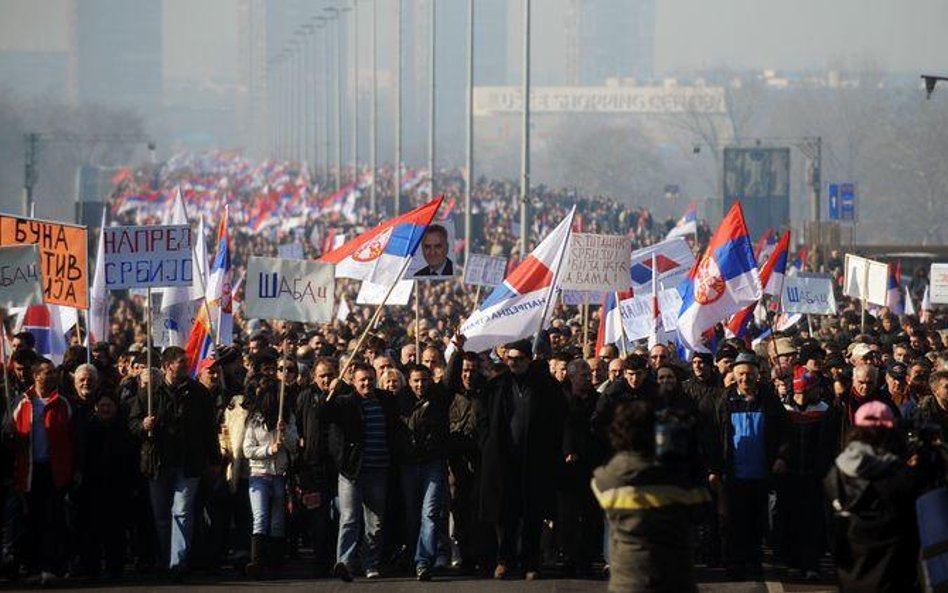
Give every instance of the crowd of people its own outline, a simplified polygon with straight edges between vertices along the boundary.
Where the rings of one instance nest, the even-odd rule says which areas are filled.
[[[588,348],[579,309],[556,304],[551,328],[533,340],[499,344],[488,352],[467,352],[456,327],[475,304],[470,290],[456,280],[422,285],[419,336],[409,308],[388,307],[359,352],[354,351],[369,310],[355,306],[346,319],[320,325],[235,318],[235,342],[220,345],[191,378],[184,349],[172,345],[154,354],[149,368],[140,297],[117,292],[112,301],[110,338],[87,349],[76,340],[58,365],[38,354],[33,333],[14,334],[8,364],[11,398],[4,400],[2,574],[43,583],[120,577],[130,568],[181,580],[196,571],[236,571],[250,579],[279,577],[289,559],[309,567],[315,577],[344,580],[411,574],[423,582],[452,572],[498,579],[609,576],[611,591],[695,591],[695,566],[721,567],[732,580],[761,578],[765,550],[800,579],[826,580],[823,558],[832,551],[842,590],[913,591],[921,586],[914,500],[945,481],[944,440],[948,430],[948,349],[939,330],[948,327],[944,314],[897,318],[884,308],[860,331],[857,303],[841,298],[841,314],[818,319],[813,331],[795,327],[758,343],[721,336],[714,351],[681,359],[672,345]],[[575,202],[586,231],[628,235],[637,246],[655,242],[669,229],[642,209],[629,209],[612,200],[541,189],[535,197],[532,237],[541,238]],[[516,250],[514,185],[481,179],[474,196],[479,222],[471,251],[509,255]],[[306,238],[307,255],[317,255],[329,229],[371,225],[371,214],[360,210],[355,221],[314,213],[300,229],[262,233],[235,226],[231,239],[236,274],[250,255],[272,255],[289,237]],[[459,178],[445,174],[437,183],[450,195],[459,188]],[[702,225],[696,250],[709,235]]]

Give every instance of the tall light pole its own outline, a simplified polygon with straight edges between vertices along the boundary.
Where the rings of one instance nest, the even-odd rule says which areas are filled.
[[[522,90],[523,102],[521,157],[520,217],[520,237],[521,245],[520,256],[521,262],[527,257],[528,243],[527,214],[530,185],[530,69],[530,0],[522,0],[523,8],[523,86]]]
[[[324,64],[323,73],[324,121],[323,129],[324,147],[323,153],[324,169],[324,183],[328,189],[330,185],[332,160],[331,155],[331,136],[332,106],[333,98],[331,92],[332,68],[332,59],[329,18],[324,19],[325,30],[323,37],[323,48]],[[335,189],[338,190],[338,178]]]
[[[468,61],[467,66],[466,129],[466,173],[464,203],[465,207],[464,224],[464,265],[468,266],[471,244],[471,199],[472,183],[474,178],[473,163],[473,101],[474,69],[474,0],[467,0],[468,23],[467,42]]]
[[[395,120],[394,139],[394,149],[395,153],[394,162],[394,211],[396,216],[401,213],[401,144],[401,136],[402,114],[401,105],[402,83],[401,69],[402,57],[402,0],[395,0],[395,25],[396,29],[395,40],[395,86],[394,109]]]
[[[337,66],[338,68],[336,92],[337,90],[337,127],[336,131],[337,139],[337,159],[339,184],[342,184],[343,159],[342,154],[342,136],[343,118],[342,114],[343,98],[343,80],[348,80],[344,64],[342,53],[344,46],[342,42],[345,23],[343,15],[352,9],[344,7],[339,10],[339,19],[337,29]]]
[[[353,170],[352,171],[352,182],[357,184],[359,171],[358,162],[358,136],[359,102],[359,73],[358,16],[358,0],[352,0],[352,66],[353,74],[352,78],[353,82],[352,87],[353,96],[352,109],[352,140],[351,153]]]
[[[377,150],[378,146],[377,125],[378,106],[377,101],[377,19],[377,0],[371,0],[371,76],[371,102],[370,125],[370,166],[371,174],[370,199],[370,210],[376,213],[377,201]]]
[[[429,13],[429,88],[428,165],[430,180],[430,191],[429,198],[433,198],[435,194],[435,170],[436,164],[435,160],[436,106],[435,100],[436,94],[436,59],[435,55],[436,47],[436,35],[435,31],[436,15],[436,0],[430,0]]]

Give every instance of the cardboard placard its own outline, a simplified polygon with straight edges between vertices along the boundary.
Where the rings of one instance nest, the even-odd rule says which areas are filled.
[[[566,260],[559,279],[559,287],[569,290],[606,291],[612,292],[628,290],[630,286],[629,265],[631,254],[631,243],[628,238],[618,235],[606,235],[582,233],[572,233],[566,253]]]
[[[36,245],[24,245],[18,246],[0,247],[0,307],[8,309],[15,307],[24,307],[41,304],[43,300],[41,271],[39,263],[38,252]]]
[[[116,226],[103,229],[105,284],[107,289],[112,290],[134,288],[191,287],[194,280],[194,271],[192,249],[192,235],[189,225],[153,225],[149,226]]]
[[[320,262],[251,256],[248,263],[244,305],[245,316],[249,318],[277,319],[302,322],[323,323],[332,321],[335,292],[335,265]]]
[[[68,224],[0,214],[0,246],[19,245],[37,245],[43,282],[44,303],[53,304],[77,308],[88,309],[88,288],[89,284],[87,247],[88,243],[86,227]]]
[[[463,280],[465,284],[493,287],[503,282],[505,275],[507,264],[507,258],[472,253],[470,256],[470,261],[466,263],[464,270],[464,276]]]

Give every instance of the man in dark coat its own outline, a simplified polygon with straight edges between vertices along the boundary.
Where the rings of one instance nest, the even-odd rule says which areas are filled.
[[[488,523],[496,526],[499,537],[498,562],[494,575],[498,579],[506,578],[517,561],[518,539],[520,543],[520,563],[528,580],[539,579],[540,534],[543,520],[555,513],[555,493],[556,479],[561,469],[562,433],[564,407],[563,394],[550,375],[546,361],[531,361],[532,349],[529,342],[522,340],[507,345],[504,358],[508,370],[490,380],[485,387],[487,410],[481,429],[482,455],[479,506],[480,516]]]
[[[173,574],[180,575],[184,572],[191,544],[196,514],[196,498],[199,481],[205,473],[219,468],[221,460],[215,407],[210,393],[199,383],[188,377],[188,362],[186,352],[178,347],[167,347],[161,357],[162,374],[153,387],[153,399],[149,415],[147,389],[141,389],[132,403],[129,420],[131,434],[142,441],[140,468],[150,478],[149,486],[162,557]]]

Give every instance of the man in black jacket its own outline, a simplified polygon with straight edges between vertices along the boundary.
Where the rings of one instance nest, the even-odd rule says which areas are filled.
[[[738,354],[733,367],[736,383],[727,389],[716,407],[713,429],[704,433],[712,441],[706,444],[709,466],[709,483],[713,489],[722,483],[727,508],[726,519],[727,572],[731,578],[759,577],[762,573],[761,550],[770,476],[785,472],[784,413],[782,405],[770,385],[760,381],[758,358],[750,352]]]
[[[310,532],[314,555],[314,569],[317,577],[326,575],[331,567],[330,533],[331,529],[330,514],[334,475],[334,470],[328,449],[328,426],[326,398],[337,375],[337,364],[335,360],[321,357],[316,360],[312,374],[312,384],[299,395],[295,416],[300,439],[296,469],[296,484],[300,494],[301,513]]]
[[[518,558],[518,542],[520,563],[528,580],[539,579],[539,549],[542,521],[555,513],[555,486],[562,464],[562,429],[565,404],[563,394],[550,376],[548,363],[539,360],[531,363],[532,347],[528,341],[521,340],[507,345],[504,357],[508,370],[490,380],[485,387],[487,410],[481,426],[482,448],[479,512],[484,521],[496,527],[499,535],[498,563],[494,575],[498,579],[506,578]]]
[[[195,501],[200,478],[205,472],[219,470],[221,458],[214,404],[208,390],[188,376],[188,362],[186,352],[178,347],[168,347],[161,355],[161,378],[154,383],[150,414],[146,389],[142,389],[132,403],[129,420],[130,432],[142,441],[140,468],[150,478],[149,485],[161,557],[175,576],[180,576],[184,572],[191,543],[195,518]]]
[[[337,562],[333,572],[343,581],[351,581],[360,540],[364,539],[362,549],[362,566],[368,579],[379,578],[381,561],[380,554],[384,526],[388,473],[392,461],[398,409],[392,393],[375,389],[375,373],[372,367],[363,363],[354,363],[352,392],[336,396],[330,401],[329,410],[330,425],[329,449],[338,471],[339,527],[337,546]]]
[[[431,368],[421,365],[413,365],[408,368],[408,387],[398,394],[399,421],[398,443],[399,473],[405,507],[406,539],[409,551],[414,550],[414,561],[417,578],[422,581],[430,580],[438,551],[438,520],[444,501],[446,483],[445,468],[449,427],[448,415],[450,397],[443,385],[433,383]]]

